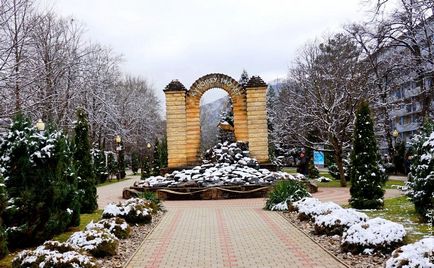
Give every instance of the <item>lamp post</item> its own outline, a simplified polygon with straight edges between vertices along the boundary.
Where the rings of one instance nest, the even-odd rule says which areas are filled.
[[[117,174],[116,176],[119,181],[121,178],[121,164],[122,166],[121,160],[122,162],[121,158],[122,144],[121,145],[122,139],[120,135],[116,135],[115,138],[116,146],[116,150],[118,154],[117,169]]]
[[[35,124],[37,125],[35,125],[39,132],[43,133],[45,129],[45,123],[41,120],[43,119],[38,119],[37,123]]]
[[[398,170],[397,163],[397,154],[396,145],[397,139],[399,135],[399,133],[396,128],[391,135],[394,137],[393,153],[394,153],[393,158],[393,164],[395,165],[394,170],[395,168],[395,174],[397,174],[397,168]]]

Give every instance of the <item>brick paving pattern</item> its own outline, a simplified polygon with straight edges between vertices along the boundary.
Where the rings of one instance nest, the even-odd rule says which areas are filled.
[[[241,199],[206,201],[168,201],[164,202],[168,212],[156,228],[145,240],[127,266],[140,268],[149,267],[266,267],[331,267],[336,268],[344,266],[306,236],[277,213],[261,210],[265,203],[263,198],[257,199]]]

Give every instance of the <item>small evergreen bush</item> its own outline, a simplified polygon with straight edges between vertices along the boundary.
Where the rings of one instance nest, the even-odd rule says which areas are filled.
[[[274,205],[284,202],[288,201],[292,202],[297,201],[305,197],[311,196],[306,189],[302,182],[294,180],[283,180],[277,182],[269,193],[265,208],[271,210]]]
[[[336,180],[339,180],[339,171],[337,165],[334,163],[333,163],[328,166],[328,171],[331,176]],[[344,173],[346,181],[349,181],[350,179],[350,163],[347,159],[343,159],[343,163]]]
[[[100,229],[96,228],[96,229],[87,230],[73,233],[67,241],[69,243],[88,252],[94,256],[97,257],[111,256],[116,255],[119,243],[118,238],[107,230],[105,229]]]
[[[93,221],[89,223],[86,227],[86,230],[99,229],[105,229],[116,236],[119,239],[124,239],[129,237],[130,235],[131,229],[124,219],[117,217],[113,217],[115,218],[103,219],[95,223]]]
[[[0,142],[0,169],[4,178],[8,196],[7,206],[3,214],[3,218],[10,248],[31,246],[42,242],[65,230],[69,227],[79,225],[80,207],[77,191],[77,181],[73,163],[71,146],[67,138],[62,132],[50,129],[40,134],[25,117],[19,116],[13,123],[9,132]]]
[[[411,148],[414,154],[411,161],[410,172],[408,176],[408,190],[406,194],[414,204],[417,212],[423,219],[432,221],[434,217],[434,126],[433,122],[425,122],[420,134],[415,135],[411,141]]]
[[[34,250],[25,250],[19,253],[14,259],[12,263],[12,268],[32,267],[49,268],[74,268],[78,267],[85,268],[97,268],[96,260],[93,258],[84,254],[76,247],[68,243],[62,243],[55,241],[46,241],[43,245],[38,247]]]
[[[81,212],[84,213],[92,213],[98,208],[95,176],[93,168],[90,148],[90,144],[88,135],[89,127],[87,116],[87,114],[84,110],[79,108],[76,113],[77,119],[74,129],[75,133],[74,140],[74,144],[75,148],[74,153],[74,158],[77,171],[79,194],[80,194]]]
[[[379,151],[377,145],[368,103],[366,101],[362,101],[359,106],[356,113],[356,119],[353,140],[353,149],[351,155],[351,171],[350,175],[351,181],[351,187],[350,189],[351,197],[349,201],[351,206],[358,209],[377,209],[383,207],[383,203],[384,191],[383,187],[387,178],[381,165],[379,164],[380,160]]]
[[[106,206],[104,209],[102,216],[104,218],[120,217],[124,219],[129,223],[149,223],[152,219],[151,210],[150,206],[148,202],[142,199],[136,198],[132,198],[122,203],[116,204],[112,203]]]

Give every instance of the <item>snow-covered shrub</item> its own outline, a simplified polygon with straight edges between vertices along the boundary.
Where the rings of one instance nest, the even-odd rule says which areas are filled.
[[[128,225],[124,219],[118,217],[114,217],[116,218],[103,219],[95,223],[92,221],[86,226],[86,230],[99,229],[105,229],[116,236],[117,238],[122,239],[129,237],[131,230],[130,226]]]
[[[353,148],[351,154],[351,171],[350,175],[351,185],[350,191],[351,197],[349,202],[352,207],[360,209],[376,209],[384,206],[383,202],[384,192],[383,187],[387,179],[383,168],[380,164],[380,157],[373,126],[373,120],[371,119],[369,105],[367,101],[362,101],[359,106],[356,113],[356,119],[353,137]]]
[[[316,179],[316,181],[321,182],[331,182],[331,179],[328,178],[323,176],[320,176],[320,177]]]
[[[293,202],[288,206],[288,210],[291,211],[299,211],[299,208],[304,209],[316,206],[321,204],[321,201],[320,201],[316,198],[307,197],[295,202]]]
[[[416,211],[427,220],[433,217],[432,212],[434,209],[434,123],[425,123],[420,134],[415,135],[411,141],[412,150],[414,154],[411,161],[410,172],[408,176],[409,179],[407,184],[408,190],[406,194],[415,205]]]
[[[38,244],[52,237],[56,234],[62,232],[70,226],[79,224],[79,219],[80,206],[77,193],[77,181],[73,163],[71,145],[67,138],[62,132],[49,129],[42,133],[38,132],[36,128],[32,126],[30,120],[19,117],[12,125],[10,131],[0,139],[0,168],[8,194],[7,206],[3,214],[3,218],[8,238],[8,244],[11,248],[28,246]]]
[[[266,202],[266,209],[273,210],[273,206],[277,209],[276,205],[283,202],[286,203],[287,201],[292,202],[297,201],[305,197],[311,196],[304,186],[302,182],[295,180],[282,180],[284,181],[279,181],[275,184],[273,188],[268,194],[268,198]],[[280,205],[279,208],[283,208]]]
[[[328,171],[331,176],[336,180],[339,180],[340,178],[339,171],[337,165],[334,163],[328,166]],[[346,181],[349,181],[350,168],[350,164],[349,160],[345,159],[343,159],[343,164],[344,174]]]
[[[301,220],[314,220],[316,216],[322,215],[326,215],[330,213],[334,210],[342,209],[342,207],[337,204],[333,202],[318,202],[314,199],[310,200],[306,200],[303,202],[297,205],[298,217]]]
[[[398,246],[401,245],[406,234],[406,232],[403,225],[380,218],[376,218],[353,225],[343,234],[341,246],[344,251],[349,251],[353,253],[361,253],[368,249],[378,250],[386,252],[389,252]]]
[[[96,257],[111,256],[116,254],[119,242],[115,235],[114,235],[105,229],[97,229],[92,229],[73,233],[67,241],[69,243],[77,247],[90,253]]]
[[[406,245],[399,248],[393,251],[391,257],[386,261],[385,266],[387,268],[434,268],[433,257],[434,259],[434,237],[428,237],[411,244]]]
[[[365,214],[357,211],[353,209],[336,209],[325,215],[319,215],[315,217],[315,233],[317,234],[338,235],[342,235],[344,231],[348,229],[352,225],[368,220],[368,216]]]
[[[75,268],[79,267],[86,268],[96,268],[97,266],[95,259],[80,252],[79,248],[67,243],[62,243],[55,241],[48,241],[34,250],[25,250],[19,253],[14,259],[12,263],[13,268],[33,267],[46,268]]]
[[[103,218],[107,218],[118,217],[124,218],[128,223],[148,223],[152,220],[151,211],[150,207],[148,202],[142,199],[138,198],[131,198],[124,202],[116,204],[112,203],[106,206],[102,214]]]

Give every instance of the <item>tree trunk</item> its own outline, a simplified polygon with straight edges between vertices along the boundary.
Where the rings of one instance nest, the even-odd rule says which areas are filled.
[[[342,148],[335,148],[334,152],[334,156],[337,167],[338,167],[340,180],[340,185],[341,187],[345,187],[347,186],[347,182],[346,182],[344,169],[343,165]]]

